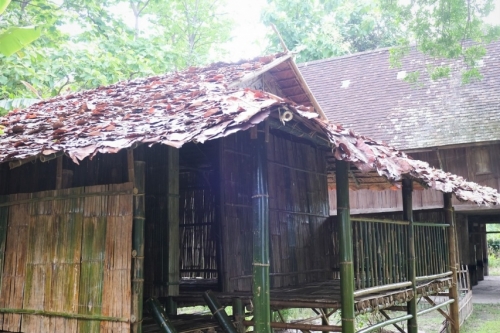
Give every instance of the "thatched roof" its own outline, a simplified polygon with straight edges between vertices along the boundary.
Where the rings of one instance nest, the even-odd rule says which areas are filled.
[[[285,109],[293,113],[293,121],[283,122],[281,126],[297,125],[324,140],[336,158],[352,162],[361,172],[375,172],[393,183],[407,176],[426,186],[446,192],[454,192],[459,199],[471,201],[481,204],[500,204],[500,196],[496,190],[466,181],[461,177],[431,168],[427,163],[413,160],[394,148],[354,133],[350,130],[321,119],[313,110],[313,106],[301,106],[290,100],[260,90],[238,87],[244,78],[262,74],[282,63],[285,56],[289,60],[289,55],[281,54],[236,64],[220,63],[201,68],[191,68],[181,72],[122,82],[109,86],[58,97],[38,103],[24,110],[15,111],[0,119],[1,124],[5,127],[5,135],[0,137],[0,163],[17,160],[23,160],[63,152],[75,162],[99,153],[111,153],[140,144],[164,144],[179,148],[187,142],[203,142],[246,130],[270,118],[279,119]]]

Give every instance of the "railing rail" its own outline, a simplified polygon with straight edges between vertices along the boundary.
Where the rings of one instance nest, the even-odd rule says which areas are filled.
[[[407,242],[410,225],[408,221],[352,217],[353,231],[354,261],[355,285],[357,291],[381,286],[408,282],[407,270],[408,250]],[[414,222],[415,251],[416,255],[416,274],[423,280],[438,278],[444,274],[449,274],[448,243],[447,231],[448,223]]]

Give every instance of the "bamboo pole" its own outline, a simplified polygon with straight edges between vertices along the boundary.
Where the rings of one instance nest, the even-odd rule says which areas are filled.
[[[452,320],[451,333],[459,333],[460,329],[459,316],[459,301],[457,279],[457,266],[458,264],[456,252],[456,245],[454,213],[452,203],[452,197],[451,193],[444,193],[444,204],[445,222],[451,226],[448,229],[449,262],[452,273],[452,284],[450,290],[450,299],[455,300],[450,306],[450,316]]]
[[[133,165],[134,196],[133,197],[133,220],[132,243],[133,268],[132,281],[132,312],[132,332],[137,333],[142,333],[143,296],[144,278],[144,236],[145,214],[145,198],[144,194],[145,186],[145,162],[139,161],[135,161]]]
[[[354,297],[358,297],[363,296],[365,295],[379,292],[384,291],[397,289],[404,288],[411,286],[413,284],[410,282],[399,282],[401,283],[397,283],[379,286],[372,287],[364,289],[358,290],[353,293]]]
[[[99,315],[87,314],[70,313],[51,311],[47,311],[36,309],[26,309],[4,308],[0,308],[0,313],[17,314],[24,314],[45,316],[52,317],[68,318],[72,319],[85,320],[99,321],[120,322],[129,322],[129,318],[112,317]]]
[[[407,303],[408,309],[408,314],[412,316],[407,321],[408,333],[418,333],[417,314],[417,299],[416,276],[415,255],[414,232],[413,220],[412,203],[412,181],[409,179],[403,179],[402,183],[403,185],[402,193],[403,197],[403,219],[409,222],[408,233],[408,244],[407,242],[408,250],[408,279],[412,284],[413,298]]]
[[[348,176],[349,166],[349,162],[337,160],[336,163],[337,203],[337,212],[339,227],[340,259],[340,273],[341,295],[342,333],[355,333],[354,316],[354,280],[353,257],[352,230],[352,226],[350,218],[349,195],[349,180]]]
[[[210,290],[202,294],[205,301],[212,313],[214,318],[216,319],[224,333],[237,333],[237,331],[233,324],[229,318],[224,308],[220,304],[216,298]]]
[[[151,298],[146,301],[146,303],[153,318],[160,328],[161,333],[177,333],[177,330],[173,326],[168,317],[163,310],[160,304],[156,298]]]
[[[267,147],[264,136],[257,133],[257,138],[253,141],[254,157],[255,165],[253,173],[253,194],[252,198],[253,214],[253,289],[254,315],[254,331],[261,333],[271,333],[270,318],[271,313],[270,308],[269,244],[269,207],[268,184],[267,161]]]
[[[342,332],[342,327],[339,326],[325,325],[301,324],[303,323],[286,323],[274,322],[269,325],[273,328],[278,329],[291,329],[313,331],[321,331],[338,332]],[[242,323],[246,326],[255,326],[255,321],[245,321]],[[253,332],[259,332],[261,331],[255,330]]]
[[[180,262],[180,245],[179,222],[179,150],[172,147],[167,147],[167,163],[168,167],[167,180],[168,199],[167,220],[167,240],[163,245],[164,268],[163,276],[166,278],[168,297],[179,296]],[[168,315],[175,315],[177,311],[177,307],[174,300],[170,297],[169,304]]]
[[[243,320],[245,319],[245,311],[243,303],[241,298],[235,297],[237,298],[233,298],[232,302],[233,314],[233,319],[238,333],[243,333],[245,332],[245,328],[243,324]]]
[[[357,332],[358,333],[366,333],[371,332],[380,328],[390,325],[406,320],[411,320],[411,315],[406,315],[404,316],[398,317],[393,319],[382,322],[372,326],[368,327]]]

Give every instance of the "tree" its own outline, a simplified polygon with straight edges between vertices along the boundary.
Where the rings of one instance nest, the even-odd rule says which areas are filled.
[[[402,57],[408,52],[410,45],[415,44],[421,52],[435,58],[462,58],[466,66],[462,77],[466,82],[479,77],[478,61],[485,55],[484,44],[500,37],[500,27],[484,24],[484,18],[493,10],[493,0],[413,0],[409,2],[393,0],[303,0],[275,0],[269,2],[263,12],[262,19],[265,24],[273,23],[278,27],[286,44],[292,48],[305,48],[298,56],[298,61],[307,61],[390,46],[398,46],[391,50],[392,56],[391,62],[393,66],[398,66]],[[433,78],[445,77],[450,71],[449,67],[438,66],[429,70]],[[270,35],[269,51],[279,50],[277,37]],[[409,77],[417,78],[417,74]]]
[[[46,0],[25,0],[13,2],[5,19],[1,21],[0,25],[17,24],[41,25],[43,33],[42,37],[26,48],[21,53],[9,56],[0,55],[0,100],[10,100],[14,98],[33,98],[54,96],[65,92],[91,88],[141,76],[148,76],[206,62],[215,43],[227,39],[232,24],[221,15],[219,3],[212,0],[74,0],[61,0],[57,5]],[[133,26],[126,23],[123,12],[127,10],[133,14],[136,20]],[[27,89],[23,81],[29,83],[34,89]],[[147,28],[142,30],[139,22]]]
[[[25,27],[9,26],[4,31],[0,31],[0,53],[6,56],[9,56],[19,51],[24,47],[40,37],[40,30],[35,27]],[[0,0],[0,16],[4,13],[7,7],[10,3],[10,0]]]
[[[354,0],[350,1],[308,0],[276,0],[269,1],[263,11],[262,18],[264,24],[275,24],[289,48],[301,50],[297,58],[299,62],[319,59],[383,47],[395,45],[398,39],[404,37],[404,33],[394,21],[392,13],[383,10],[382,2],[375,0]],[[269,51],[276,51],[280,48],[277,36],[269,35],[270,42]]]

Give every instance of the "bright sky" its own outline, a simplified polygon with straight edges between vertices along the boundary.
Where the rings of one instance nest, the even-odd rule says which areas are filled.
[[[260,13],[267,0],[229,0],[227,10],[231,17],[235,19],[235,27],[232,34],[232,41],[225,47],[230,53],[225,61],[236,61],[242,59],[249,59],[264,54],[265,42],[264,38],[270,27],[265,27],[260,21]]]

